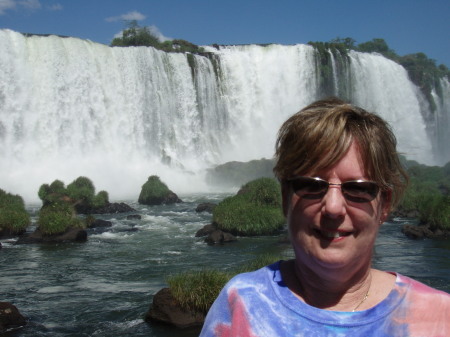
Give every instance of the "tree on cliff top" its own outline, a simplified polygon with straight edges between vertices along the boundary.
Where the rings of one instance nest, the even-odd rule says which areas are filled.
[[[127,47],[128,46],[146,46],[151,47],[168,52],[179,52],[200,53],[205,52],[203,48],[185,40],[180,39],[161,41],[151,30],[148,26],[141,27],[136,20],[127,21],[127,28],[122,31],[122,37],[115,37],[111,43],[111,46]]]

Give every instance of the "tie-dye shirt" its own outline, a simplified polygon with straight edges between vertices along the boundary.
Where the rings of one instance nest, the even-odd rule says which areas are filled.
[[[254,272],[236,275],[223,289],[208,313],[200,337],[228,337],[327,336],[331,337],[348,336],[405,337],[450,337],[450,296],[447,292],[438,291],[408,277],[397,274],[395,286],[386,299],[374,307],[364,311],[350,312],[329,311],[313,307],[299,300],[284,284],[279,268],[280,261]]]

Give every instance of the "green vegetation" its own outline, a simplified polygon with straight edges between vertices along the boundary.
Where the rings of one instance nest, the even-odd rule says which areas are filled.
[[[132,20],[127,23],[128,28],[124,29],[122,32],[122,37],[118,37],[113,39],[110,46],[119,46],[123,47],[130,46],[149,46],[167,52],[179,52],[183,53],[187,52],[196,54],[204,52],[204,49],[194,44],[182,39],[169,40],[162,42],[151,31],[148,26],[140,27],[136,20]]]
[[[392,60],[396,60],[399,56],[391,49],[390,49],[384,39],[377,38],[373,39],[373,40],[359,44],[354,48],[358,51],[371,53],[372,52],[376,52]]]
[[[30,218],[28,214],[25,209],[24,203],[22,197],[8,193],[1,189],[0,190],[0,233],[5,232],[9,234],[18,234],[24,231],[28,226],[30,222]]]
[[[212,304],[217,297],[220,291],[230,278],[230,274],[216,270],[202,270],[200,271],[196,271],[183,273],[173,276],[168,279],[168,283],[172,294],[181,307],[188,311],[199,312],[206,314]]]
[[[335,93],[335,80],[333,71],[337,71],[337,77],[345,79],[348,74],[348,66],[349,62],[348,55],[348,45],[353,45],[353,42],[349,40],[344,43],[328,42],[308,42],[316,49],[316,66],[318,70],[318,78],[317,78],[319,90],[323,96],[330,96],[337,95],[344,98],[349,97],[348,89],[342,86],[339,86],[339,92]],[[348,83],[351,81],[344,80],[340,83]],[[332,56],[333,56],[335,62],[333,65]]]
[[[83,228],[84,226],[81,220],[76,217],[73,206],[63,201],[59,201],[43,206],[39,212],[38,222],[39,224],[39,228],[43,235],[48,235],[61,234],[65,232],[68,228],[77,227]]]
[[[346,56],[349,50],[354,50],[362,52],[376,52],[402,65],[407,71],[411,80],[419,87],[427,99],[431,107],[431,111],[435,111],[437,105],[431,93],[434,88],[440,98],[442,95],[442,91],[440,79],[444,77],[450,80],[450,71],[447,66],[442,64],[437,66],[435,60],[429,58],[423,53],[410,54],[403,56],[397,55],[395,51],[389,48],[385,40],[380,38],[375,38],[370,41],[357,44],[355,40],[351,38],[339,38],[339,37],[328,42],[308,42],[317,50],[319,67],[321,91],[325,94],[330,94],[330,87],[332,82],[331,63],[329,51],[334,55],[339,57]],[[339,92],[338,94],[345,98],[348,97]],[[345,68],[345,65],[341,65],[340,68]]]
[[[227,272],[216,270],[204,270],[181,273],[168,278],[168,282],[171,292],[175,299],[184,310],[194,312],[198,312],[206,314],[221,290],[224,286],[232,277],[238,273],[253,271],[277,261],[281,258],[279,255],[264,254],[244,265],[239,267],[236,271]]]
[[[55,203],[55,202],[64,201],[74,206],[77,211],[81,213],[91,210],[91,209],[106,206],[109,202],[109,197],[107,191],[101,191],[95,194],[95,188],[92,182],[89,178],[81,176],[76,179],[66,187],[62,181],[56,180],[49,185],[45,184],[41,185],[38,194],[39,198],[43,201],[44,206]]]
[[[273,234],[282,227],[285,221],[281,211],[281,195],[279,183],[274,178],[260,178],[244,185],[237,195],[225,199],[214,208],[213,215],[213,221],[217,226],[217,228],[235,235],[249,236]]]
[[[92,202],[92,207],[94,208],[98,208],[106,206],[109,202],[109,196],[107,192],[105,191],[99,191],[98,194],[93,197]]]
[[[44,235],[62,234],[69,228],[74,227],[84,227],[83,223],[77,216],[77,212],[82,213],[90,213],[93,209],[105,206],[109,203],[107,191],[101,191],[95,195],[95,188],[91,180],[86,177],[79,177],[66,187],[62,181],[58,180],[53,181],[50,185],[46,184],[41,185],[38,192],[38,196],[43,201],[43,206],[39,212],[38,218],[39,228]]]
[[[399,206],[399,210],[403,213],[417,213],[420,223],[428,225],[431,230],[450,230],[450,162],[443,167],[421,165],[413,161],[406,161],[407,170],[410,176],[410,184],[406,192],[402,202]]]
[[[164,203],[164,201],[171,193],[171,192],[165,183],[164,184],[157,175],[153,175],[148,178],[147,182],[143,185],[139,196],[138,201],[141,204],[151,205],[160,204]]]
[[[82,203],[86,205],[91,205],[94,197],[95,192],[95,188],[92,182],[89,178],[85,177],[79,177],[68,185],[66,189],[67,194],[72,200],[76,200],[77,203]]]

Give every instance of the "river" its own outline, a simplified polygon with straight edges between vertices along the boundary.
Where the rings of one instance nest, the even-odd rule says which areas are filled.
[[[189,337],[198,335],[198,331],[184,331],[162,325],[146,323],[143,319],[151,304],[153,295],[166,285],[168,275],[185,271],[210,267],[230,269],[264,252],[278,253],[287,258],[292,256],[291,249],[280,243],[280,236],[245,238],[239,238],[237,242],[219,246],[210,246],[195,236],[196,231],[210,222],[211,214],[194,212],[200,202],[218,202],[224,198],[225,194],[191,194],[182,196],[183,204],[149,207],[126,201],[131,206],[143,217],[139,220],[126,220],[127,214],[103,215],[98,218],[112,221],[113,225],[107,232],[90,232],[87,243],[48,245],[14,245],[12,240],[1,240],[3,247],[0,251],[0,301],[12,302],[28,320],[27,327],[7,334],[16,337],[58,336],[128,336]],[[450,242],[427,240],[414,241],[404,236],[400,230],[403,219],[396,219],[383,225],[376,243],[374,257],[374,267],[382,269],[395,271],[414,278],[439,289],[450,292]],[[27,205],[35,221],[39,205]]]

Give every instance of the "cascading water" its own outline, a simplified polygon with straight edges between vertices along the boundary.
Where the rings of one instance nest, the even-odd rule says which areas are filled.
[[[433,116],[434,133],[435,135],[434,139],[435,151],[440,154],[438,164],[444,164],[450,160],[450,82],[446,79],[440,79],[441,92],[439,96],[435,90],[432,91],[432,95],[436,103],[436,110]]]
[[[187,54],[166,53],[145,47],[115,48],[75,38],[25,36],[9,30],[0,30],[0,188],[23,196],[27,202],[36,200],[39,185],[59,179],[67,184],[80,175],[91,177],[98,190],[108,190],[111,199],[136,199],[142,185],[150,174],[156,174],[178,193],[207,190],[201,175],[204,169],[231,160],[248,160],[272,157],[276,133],[282,122],[290,115],[323,95],[313,47],[305,45],[235,46],[217,48],[207,47],[210,57]],[[348,57],[330,55],[333,59],[334,93],[372,111],[378,112],[392,124],[399,140],[400,150],[413,159],[429,164],[436,163],[432,152],[443,148],[441,139],[448,141],[448,128],[439,127],[441,120],[449,121],[449,85],[444,80],[443,91],[431,133],[439,135],[439,141],[431,139],[422,115],[419,91],[409,80],[403,67],[380,56],[351,52]],[[440,163],[450,160],[448,149]]]
[[[431,142],[426,132],[426,126],[421,113],[420,94],[418,90],[409,79],[406,70],[395,62],[375,54],[359,53],[351,51],[349,55],[351,60],[352,83],[353,87],[351,91],[352,95],[351,101],[357,105],[361,106],[368,110],[379,113],[392,127],[399,143],[399,150],[409,158],[430,164],[434,162],[434,159]]]

